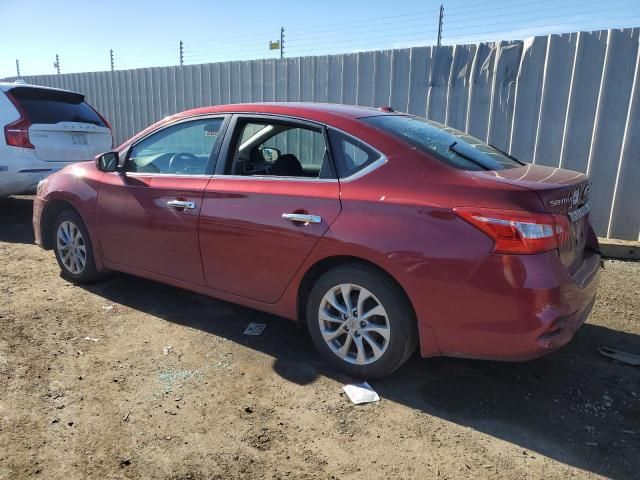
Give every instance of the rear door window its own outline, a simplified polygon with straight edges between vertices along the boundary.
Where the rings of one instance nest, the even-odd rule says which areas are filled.
[[[232,158],[226,173],[231,175],[285,177],[316,179],[329,179],[334,177],[322,128],[308,125],[299,125],[295,122],[283,122],[260,119],[240,118],[236,126],[235,144],[232,148]]]
[[[519,167],[525,164],[502,151],[460,131],[432,121],[419,117],[400,115],[386,115],[362,118],[361,120],[390,134],[437,158],[452,167],[463,170],[500,170]]]
[[[32,124],[54,124],[62,122],[70,122],[89,123],[102,127],[106,127],[105,121],[84,101],[84,96],[78,93],[23,87],[18,87],[10,90],[10,94],[24,110]]]

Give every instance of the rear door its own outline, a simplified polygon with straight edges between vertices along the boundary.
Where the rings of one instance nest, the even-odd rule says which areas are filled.
[[[136,269],[191,283],[204,285],[198,237],[198,221],[202,206],[204,189],[211,177],[226,122],[225,115],[187,120],[164,127],[141,139],[121,154],[126,156],[124,172],[107,173],[102,178],[97,204],[97,228],[101,247],[105,260],[123,270]]]
[[[276,303],[302,264],[318,241],[340,213],[339,186],[327,146],[325,129],[321,126],[282,118],[237,116],[232,123],[235,130],[223,150],[227,152],[225,164],[220,163],[216,173],[207,186],[204,195],[200,219],[200,246],[206,283],[209,287],[267,303]]]
[[[15,87],[8,92],[31,124],[28,129],[30,140],[34,147],[36,157],[40,160],[48,162],[65,162],[89,160],[101,153],[112,149],[112,133],[105,121],[94,109],[85,102],[82,94],[65,91],[27,87]]]

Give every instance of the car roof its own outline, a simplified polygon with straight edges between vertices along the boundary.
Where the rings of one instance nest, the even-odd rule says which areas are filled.
[[[193,109],[179,113],[174,117],[185,117],[218,113],[255,113],[284,115],[318,121],[326,120],[327,116],[355,119],[373,116],[399,114],[386,107],[378,108],[326,103],[302,102],[267,102],[263,103],[249,103],[220,105]]]
[[[9,91],[14,88],[30,88],[42,90],[46,90],[60,92],[72,93],[78,95],[84,95],[78,92],[69,90],[51,87],[29,84],[22,81],[16,81],[12,82],[0,82],[0,90],[5,92]]]
[[[230,104],[202,107],[184,111],[168,116],[146,128],[124,142],[118,149],[123,148],[133,143],[161,126],[192,117],[216,114],[255,114],[280,115],[331,125],[338,128],[348,129],[358,123],[358,119],[366,117],[388,115],[407,115],[403,113],[397,113],[386,107],[376,108],[337,104],[306,102],[265,102],[261,103],[252,103]],[[387,134],[377,131],[378,136]],[[358,125],[366,130],[368,126]]]

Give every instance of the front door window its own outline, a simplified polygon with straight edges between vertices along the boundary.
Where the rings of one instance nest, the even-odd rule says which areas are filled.
[[[211,159],[217,151],[221,129],[223,122],[222,118],[196,120],[180,123],[164,129],[150,136],[133,146],[125,167],[128,172],[133,172],[153,174],[203,175],[208,173]]]

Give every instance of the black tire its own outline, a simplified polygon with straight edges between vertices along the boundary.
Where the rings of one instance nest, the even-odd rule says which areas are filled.
[[[56,218],[53,223],[51,232],[53,249],[63,277],[64,278],[75,283],[85,283],[94,281],[100,277],[100,274],[96,268],[91,240],[85,225],[78,213],[70,209],[65,209]],[[79,271],[74,272],[70,268],[63,260],[57,237],[59,228],[65,222],[69,222],[77,228],[82,237],[82,243],[85,253],[85,260],[83,268]]]
[[[413,310],[401,289],[384,273],[372,266],[354,263],[334,268],[322,275],[313,286],[308,298],[306,308],[306,321],[313,343],[323,359],[339,370],[357,379],[375,379],[384,377],[392,373],[405,363],[415,350],[418,340],[417,324]],[[351,284],[355,286],[355,296],[349,304],[355,303],[358,293],[358,286],[365,289],[375,296],[370,300],[379,302],[386,312],[386,320],[382,317],[368,317],[374,321],[379,321],[388,326],[389,332],[388,341],[375,335],[378,340],[386,345],[381,356],[376,360],[369,341],[363,343],[364,339],[359,340],[361,344],[369,344],[370,363],[362,364],[351,363],[356,361],[357,346],[351,346],[345,360],[332,350],[323,337],[319,320],[321,307],[330,309],[334,315],[339,314],[339,310],[333,310],[323,299],[325,295],[341,284]],[[333,349],[346,344],[346,334],[332,341]],[[350,344],[355,342],[354,335],[365,335],[356,327],[352,328]],[[324,325],[341,325],[335,321]],[[344,304],[344,297],[338,292],[338,296]],[[352,320],[358,317],[357,307]]]

